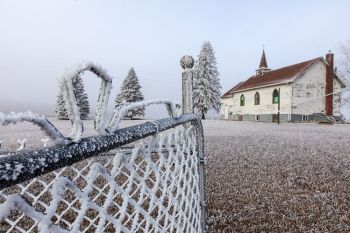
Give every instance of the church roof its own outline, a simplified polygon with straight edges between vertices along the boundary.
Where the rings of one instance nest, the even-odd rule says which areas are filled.
[[[231,94],[234,90],[239,89],[237,88],[245,82],[240,82],[232,88],[223,95],[222,98],[224,98],[230,95],[230,92]]]
[[[235,92],[241,91],[243,90],[256,88],[267,85],[274,85],[272,84],[291,82],[297,77],[301,75],[304,71],[317,61],[322,60],[322,56],[314,59],[288,66],[274,70],[272,70],[259,76],[258,75],[254,75],[249,78],[245,81],[241,82],[235,86],[223,95],[222,98],[228,97]],[[267,63],[266,66],[267,68]]]

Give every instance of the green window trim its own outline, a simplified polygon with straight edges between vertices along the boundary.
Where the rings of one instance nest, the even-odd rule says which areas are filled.
[[[273,92],[272,97],[272,103],[274,104],[278,104],[279,102],[279,98],[280,100],[279,94],[277,89],[276,88]]]
[[[245,104],[245,98],[243,94],[242,94],[240,98],[240,106],[244,106]]]
[[[260,105],[260,96],[259,92],[256,92],[254,98],[254,104],[256,105]]]

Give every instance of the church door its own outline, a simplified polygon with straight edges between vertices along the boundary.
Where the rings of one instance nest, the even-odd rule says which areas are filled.
[[[272,121],[273,123],[277,123],[278,121],[278,114],[272,114]]]

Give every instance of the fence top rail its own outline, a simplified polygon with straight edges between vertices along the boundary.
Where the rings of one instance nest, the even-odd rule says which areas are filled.
[[[22,151],[6,156],[0,157],[0,190],[50,172],[73,164],[99,154],[125,145],[169,129],[190,122],[194,124],[200,131],[201,137],[203,136],[201,121],[197,115],[193,113],[187,113],[175,118],[166,118],[133,126],[120,129],[110,135],[102,135],[87,137],[82,139],[78,143],[73,142],[67,145],[57,145],[52,147],[39,150],[27,151]],[[202,138],[198,140],[204,140]]]

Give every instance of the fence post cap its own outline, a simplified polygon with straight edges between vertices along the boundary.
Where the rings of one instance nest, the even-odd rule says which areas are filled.
[[[188,55],[186,55],[182,57],[180,61],[180,64],[183,69],[188,69],[193,68],[194,64],[194,60],[192,56]]]

